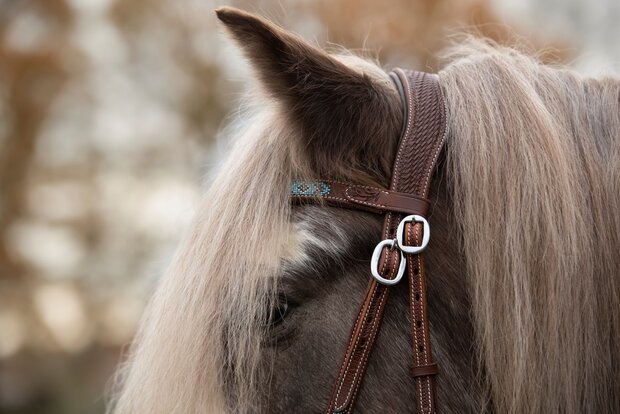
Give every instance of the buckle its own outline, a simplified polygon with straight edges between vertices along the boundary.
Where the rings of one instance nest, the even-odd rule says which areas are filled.
[[[378,243],[373,252],[371,259],[371,271],[372,275],[379,283],[390,286],[397,284],[402,278],[404,274],[406,266],[405,253],[410,254],[418,254],[425,250],[430,240],[430,226],[427,220],[423,217],[419,215],[410,215],[402,219],[397,228],[397,237],[394,239],[386,239]],[[385,246],[391,249],[398,249],[400,256],[399,268],[395,279],[389,279],[385,278],[380,274],[378,269],[380,257]],[[421,244],[418,246],[409,246],[404,244],[404,229],[406,223],[423,223],[423,235]]]
[[[390,240],[389,238],[378,243],[373,252],[371,260],[371,272],[373,276],[378,282],[389,286],[397,284],[402,278],[405,272],[406,264],[404,253],[400,250],[396,239]],[[389,279],[382,277],[378,270],[379,260],[384,247],[388,246],[392,249],[398,249],[400,254],[400,261],[398,271],[396,277],[393,279]]]
[[[402,219],[398,226],[397,232],[397,236],[396,240],[401,251],[411,254],[418,254],[425,250],[430,240],[430,227],[428,221],[423,217],[419,215],[410,215]],[[418,246],[409,246],[404,243],[404,233],[405,223],[423,223],[423,235],[421,244]]]

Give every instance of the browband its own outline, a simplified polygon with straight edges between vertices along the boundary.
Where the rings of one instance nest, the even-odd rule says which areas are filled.
[[[325,414],[352,414],[357,395],[361,388],[366,366],[381,324],[390,286],[397,283],[406,274],[408,278],[413,362],[411,373],[414,378],[417,412],[427,414],[436,412],[434,376],[439,372],[432,356],[426,298],[426,273],[421,252],[426,248],[431,230],[426,219],[430,204],[427,196],[433,172],[446,135],[446,113],[441,89],[437,75],[420,72],[408,71],[396,68],[390,74],[404,102],[405,118],[389,189],[328,181],[294,181],[291,187],[291,200],[296,203],[323,202],[330,205],[385,214],[382,236],[383,240],[376,247],[371,260],[371,279],[351,332],[340,368],[336,376]]]
[[[353,209],[357,209],[377,213],[393,212],[426,216],[430,205],[429,200],[411,194],[388,190],[383,188],[343,183],[335,181],[294,181],[291,186],[291,201],[303,204],[323,201],[330,205]]]

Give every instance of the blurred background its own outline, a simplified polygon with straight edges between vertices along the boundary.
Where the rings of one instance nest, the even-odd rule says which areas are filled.
[[[223,152],[217,134],[242,93],[249,70],[232,43],[224,37],[212,10],[226,2],[267,16],[322,46],[337,43],[379,58],[386,68],[398,66],[430,70],[438,69],[434,56],[458,30],[474,30],[505,43],[517,39],[550,63],[567,63],[589,74],[620,70],[620,2],[616,0],[583,1],[539,0],[403,0],[390,2],[341,0],[217,1],[201,0],[0,0],[0,414],[102,414],[104,388],[134,333],[145,303],[191,218],[206,175]]]

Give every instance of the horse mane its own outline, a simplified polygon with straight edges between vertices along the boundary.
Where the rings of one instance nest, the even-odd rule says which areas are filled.
[[[619,405],[617,388],[620,366],[620,327],[618,277],[620,242],[620,143],[619,82],[614,79],[587,79],[569,71],[542,66],[531,58],[510,49],[471,40],[454,47],[446,56],[449,62],[440,75],[449,111],[450,136],[447,145],[447,164],[467,267],[481,366],[488,383],[490,399],[498,412],[579,412]],[[115,414],[156,413],[253,412],[266,374],[259,367],[264,321],[274,302],[282,258],[300,253],[291,224],[288,191],[291,178],[314,178],[294,131],[274,98],[260,95],[259,110],[235,127],[236,145],[220,168],[198,209],[194,223],[149,304],[125,368],[119,371],[116,394],[108,409]],[[339,178],[363,181],[365,177],[346,177],[342,171]],[[235,389],[235,396],[226,396],[227,389]]]
[[[281,257],[291,255],[289,189],[295,158],[296,139],[291,136],[290,127],[272,100],[260,99],[261,109],[245,114],[229,129],[236,142],[226,161],[220,168],[199,207],[193,225],[158,287],[146,311],[125,369],[120,370],[117,380],[117,395],[110,405],[109,411],[119,414],[132,413],[166,413],[241,412],[251,411],[258,387],[258,362],[263,323],[271,306]],[[233,406],[228,405],[225,384],[232,385],[238,393],[231,399]],[[297,174],[303,173],[302,165],[296,165]]]
[[[495,411],[506,413],[541,412],[610,412],[619,406],[620,360],[620,163],[620,81],[616,78],[589,79],[569,70],[549,67],[510,48],[500,47],[481,40],[469,39],[448,51],[444,57],[450,62],[440,74],[449,110],[450,136],[447,143],[448,172],[454,200],[455,223],[459,223],[463,250],[467,263],[467,275],[481,363]]]

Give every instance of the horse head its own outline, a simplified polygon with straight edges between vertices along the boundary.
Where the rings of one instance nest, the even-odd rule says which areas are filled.
[[[113,407],[116,413],[281,412],[323,412],[369,277],[370,258],[381,233],[382,217],[366,211],[337,209],[328,205],[291,205],[289,194],[292,181],[326,179],[384,188],[389,184],[403,122],[403,103],[394,82],[377,64],[347,52],[329,53],[268,21],[234,8],[221,8],[216,13],[251,65],[256,82],[251,105],[232,130],[235,146],[220,167],[198,210],[195,222],[150,303],[122,379],[122,388]],[[569,70],[547,67],[522,53],[481,40],[466,39],[446,53],[446,66],[438,73],[447,108],[448,138],[430,190],[433,237],[426,254],[428,307],[434,353],[441,367],[437,380],[438,405],[444,412],[611,412],[619,407],[620,353],[620,283],[618,279],[620,235],[620,82],[615,78],[587,79]],[[365,412],[415,412],[406,285],[392,287],[389,305],[356,404]],[[360,190],[358,196],[371,200],[378,192]]]

